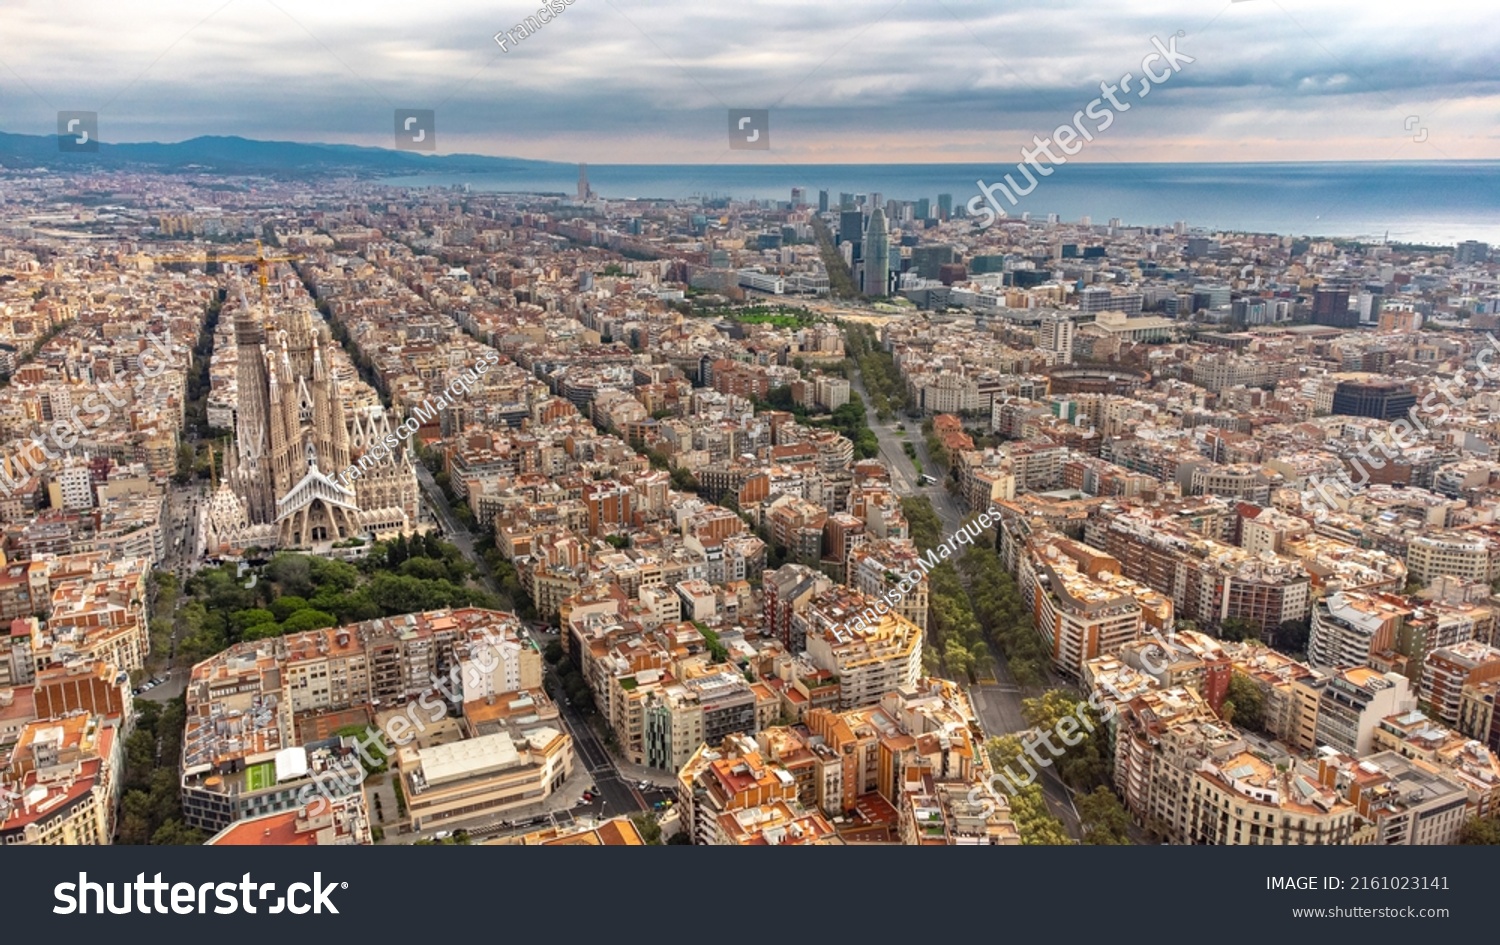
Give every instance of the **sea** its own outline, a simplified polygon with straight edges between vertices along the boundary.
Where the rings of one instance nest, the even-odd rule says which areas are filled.
[[[999,191],[994,191],[1013,219],[1027,212],[1034,221],[1055,213],[1065,223],[1088,217],[1095,225],[1118,219],[1126,226],[1170,226],[1183,220],[1190,228],[1443,246],[1471,239],[1500,245],[1500,161],[1438,161],[1426,162],[1184,163],[1074,163],[1058,166],[1012,209]],[[591,189],[603,198],[790,200],[792,188],[805,188],[808,201],[816,206],[820,189],[829,191],[830,206],[837,208],[840,193],[871,193],[902,200],[930,199],[935,215],[939,194],[950,194],[955,211],[979,195],[979,180],[993,185],[1007,173],[1024,184],[1014,164],[823,164],[589,165],[586,171]],[[575,165],[555,164],[502,173],[432,174],[386,178],[384,184],[410,187],[466,186],[476,191],[577,194],[578,171]]]

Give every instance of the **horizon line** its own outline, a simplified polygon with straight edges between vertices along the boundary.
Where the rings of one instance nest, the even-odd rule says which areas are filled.
[[[330,148],[351,148],[391,154],[409,155],[418,160],[438,160],[444,158],[476,158],[568,166],[619,167],[770,167],[773,163],[679,162],[603,162],[523,157],[510,154],[495,154],[467,151],[444,153],[424,153],[377,145],[346,142],[249,137],[237,134],[203,134],[177,140],[99,141],[100,146],[171,146],[206,140],[233,140],[261,144]],[[1210,160],[1139,160],[1135,161],[1073,160],[1068,163],[1084,166],[1151,166],[1198,165],[1251,167],[1266,166],[1337,165],[1367,164],[1371,165],[1500,164],[1500,156],[1489,158],[1386,159],[1350,158],[1262,161]],[[784,167],[874,167],[889,166],[968,167],[991,162],[977,159],[968,161],[825,161],[798,163],[778,162]],[[10,131],[0,128],[0,135],[38,139],[57,139],[57,134]]]

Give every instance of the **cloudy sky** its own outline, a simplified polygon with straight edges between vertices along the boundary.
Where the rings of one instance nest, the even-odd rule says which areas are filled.
[[[175,141],[202,134],[391,146],[393,108],[435,108],[440,150],[595,163],[820,163],[992,161],[1053,130],[1099,95],[1099,82],[1139,73],[1155,36],[1194,58],[1131,108],[1074,160],[1219,161],[1497,159],[1500,151],[1500,9],[1474,0],[1427,0],[1419,4],[1341,0],[1062,0],[1022,4],[999,0],[675,0],[575,0],[539,31],[503,52],[492,36],[535,13],[542,0],[416,3],[379,0],[141,0],[116,4],[67,0],[0,0],[0,131],[51,134],[58,109],[97,110],[103,141]],[[727,150],[727,108],[770,108],[772,152]]]

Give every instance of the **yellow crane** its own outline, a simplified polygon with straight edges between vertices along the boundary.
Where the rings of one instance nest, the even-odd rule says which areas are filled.
[[[255,264],[258,269],[258,278],[262,303],[266,301],[268,285],[268,274],[273,263],[300,261],[305,257],[299,254],[267,256],[260,240],[255,240],[256,253],[252,255],[240,253],[218,253],[211,250],[190,254],[156,255],[140,254],[156,263],[240,263]]]

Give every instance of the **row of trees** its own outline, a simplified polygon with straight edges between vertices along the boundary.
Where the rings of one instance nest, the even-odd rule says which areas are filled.
[[[1047,681],[1050,655],[1022,602],[1015,580],[1004,567],[996,550],[986,542],[977,543],[966,552],[961,563],[968,578],[974,610],[985,637],[1000,650],[1013,677],[1019,685],[1028,687],[1042,685]]]
[[[814,215],[811,220],[815,236],[819,245],[820,255],[830,279],[830,296],[836,299],[858,299],[860,295],[849,267],[839,251],[825,222],[818,215]]]
[[[177,770],[185,721],[185,704],[182,696],[165,703],[143,701],[137,703],[140,713],[135,729],[125,743],[121,802],[116,839],[120,844],[199,845],[206,839],[200,831],[189,828],[183,823]]]
[[[1007,791],[1011,817],[1017,826],[1022,845],[1066,845],[1072,842],[1063,823],[1048,811],[1043,790],[1038,782],[1014,786],[1014,790]],[[1026,751],[1020,736],[1010,734],[991,738],[985,744],[991,764],[997,772],[1002,770],[1021,771],[1026,766],[1021,760]]]
[[[595,703],[592,691],[578,667],[571,658],[564,655],[559,644],[555,649],[550,644],[544,656],[551,663],[569,701],[584,715],[592,715],[596,710]]]
[[[908,401],[906,383],[891,355],[880,348],[874,327],[860,323],[846,323],[845,328],[846,352],[857,364],[865,388],[872,398],[872,404],[880,420],[888,420],[907,407]]]
[[[1063,751],[1055,759],[1042,740],[1014,734],[989,739],[985,746],[994,769],[1007,777],[997,784],[1008,793],[1012,815],[1025,845],[1071,843],[1063,824],[1048,810],[1040,780],[1043,768],[1035,759],[1049,759],[1065,785],[1078,792],[1076,804],[1086,845],[1129,845],[1129,816],[1110,786],[1111,762],[1107,732],[1097,713],[1078,698],[1063,690],[1051,690],[1042,696],[1023,700],[1022,711],[1027,723],[1048,736],[1050,743]],[[1077,744],[1069,746],[1063,738],[1052,737],[1064,717],[1076,720],[1068,726],[1068,737],[1078,739]],[[1018,783],[1030,771],[1037,772],[1034,781]],[[1027,746],[1032,746],[1031,759],[1025,759]]]
[[[952,560],[946,560],[928,573],[928,623],[924,654],[924,666],[930,673],[943,666],[951,675],[969,678],[987,673],[992,666],[992,658],[973,608],[969,593],[965,589]],[[926,495],[902,499],[902,506],[913,542],[923,554],[941,545],[944,539],[941,523]]]
[[[941,469],[947,470],[951,462],[951,458],[948,451],[936,433],[933,419],[929,417],[922,422],[921,428],[928,454],[933,463]]]

